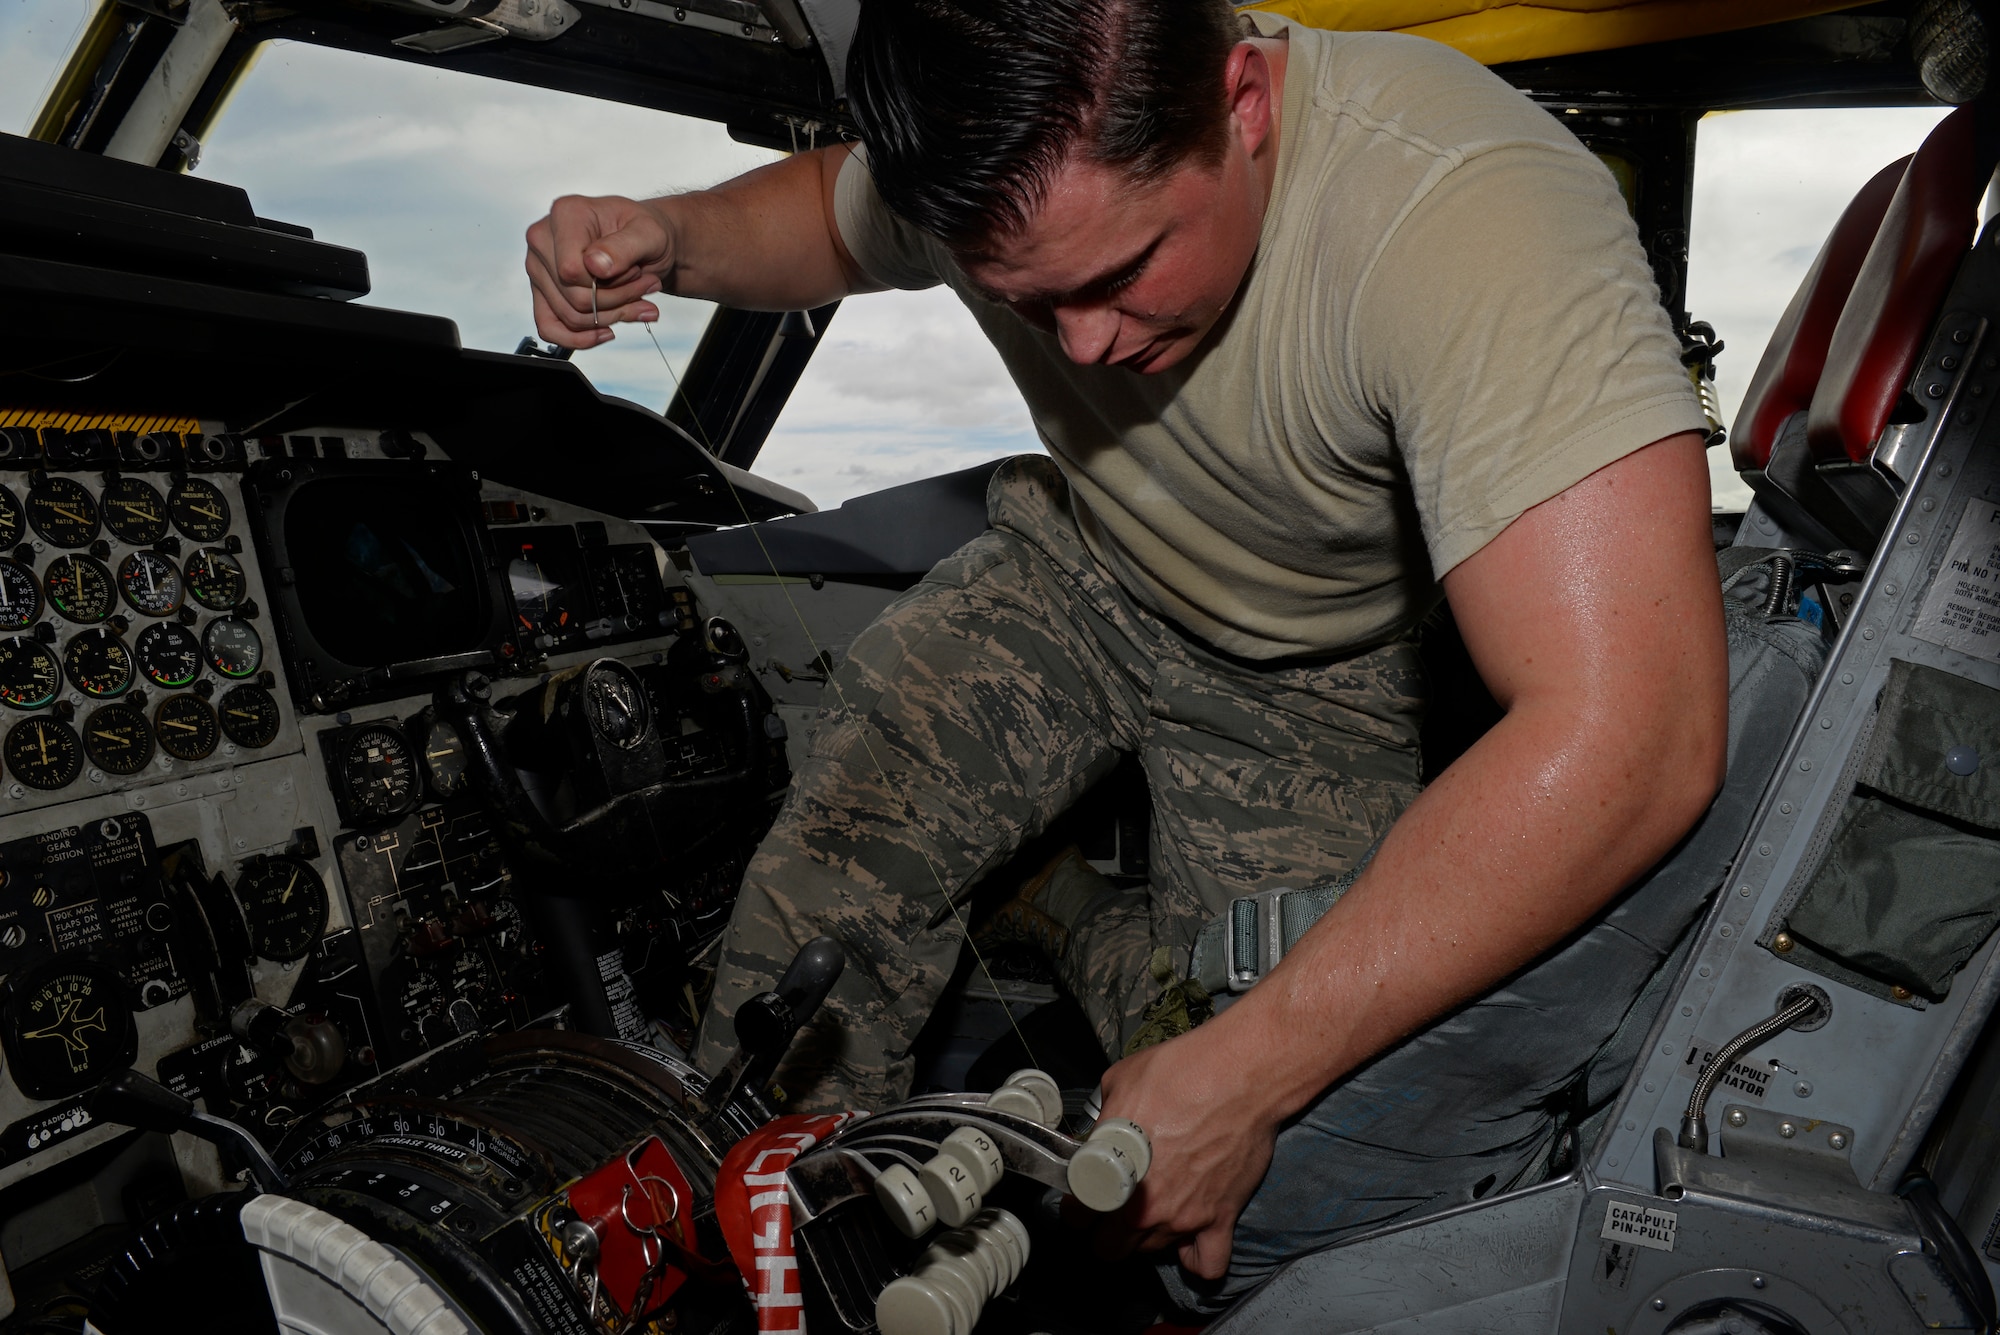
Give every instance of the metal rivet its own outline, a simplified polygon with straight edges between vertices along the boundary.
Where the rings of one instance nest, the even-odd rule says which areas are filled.
[[[1799,1081],[1794,1087],[1795,1097],[1804,1098],[1810,1097],[1813,1091],[1813,1087],[1809,1082]]]
[[[1891,581],[1884,585],[1883,591],[1886,596],[1893,596],[1899,592],[1899,587],[1895,582]]]
[[[1947,371],[1951,371],[1957,369],[1959,362],[1958,358],[1951,356],[1946,356],[1941,359],[1940,364],[1941,368]]]
[[[1767,1285],[1764,1277],[1758,1276],[1752,1278],[1752,1287],[1758,1289],[1762,1289]]]
[[[1649,1081],[1644,1084],[1644,1091],[1650,1093],[1655,1091],[1655,1086],[1653,1082]],[[1663,1055],[1671,1055],[1673,1051],[1672,1045],[1663,1045]]]
[[[1629,1119],[1624,1122],[1624,1130],[1631,1131],[1636,1129],[1636,1123]]]
[[[1780,932],[1773,939],[1773,949],[1781,954],[1791,952],[1794,947],[1794,940],[1786,933]]]
[[[1813,767],[1812,761],[1808,759],[1799,761],[1799,768],[1801,772],[1810,772]]]
[[[1942,384],[1934,383],[1927,386],[1925,391],[1928,397],[1935,399],[1943,397],[1946,387]]]
[[[1733,930],[1729,925],[1725,924],[1719,928],[1719,935],[1726,939],[1732,936]]]
[[[1692,1006],[1683,1006],[1681,1013],[1684,1017],[1691,1017],[1692,1013]]]
[[[1731,1108],[1726,1115],[1726,1120],[1730,1126],[1742,1127],[1748,1123],[1747,1114],[1741,1109]]]
[[[1794,806],[1790,801],[1780,803],[1780,813],[1787,815],[1793,814]]]
[[[1844,1150],[1848,1142],[1847,1136],[1840,1132],[1832,1132],[1828,1138],[1828,1145],[1835,1150]]]
[[[1739,886],[1738,893],[1740,897],[1750,897],[1752,893],[1751,887],[1748,884]]]
[[[1711,976],[1712,972],[1711,967],[1704,965],[1699,968],[1698,973],[1700,977],[1706,978]]]
[[[1655,1311],[1664,1311],[1667,1305],[1665,1298],[1655,1298],[1652,1303],[1652,1306]]]
[[[1951,337],[1954,343],[1962,346],[1969,343],[1971,336],[1970,331],[1966,329],[1958,329],[1953,332]]]
[[[1891,997],[1898,1001],[1909,1001],[1913,995],[1909,989],[1900,985],[1896,985],[1891,988]]]
[[[1777,1131],[1780,1138],[1789,1139],[1794,1138],[1797,1133],[1797,1127],[1794,1123],[1788,1121],[1779,1123]]]
[[[1945,765],[1949,772],[1960,777],[1970,777],[1979,767],[1980,757],[1976,748],[1969,745],[1960,745],[1949,749],[1945,759]]]
[[[1819,721],[1819,727],[1822,729],[1830,729],[1832,725],[1832,720],[1828,717],[1822,717]]]
[[[1619,1160],[1616,1158],[1607,1158],[1606,1163],[1607,1167],[1616,1168],[1619,1164]]]
[[[1843,685],[1853,685],[1854,678],[1852,672],[1844,672],[1840,679]]]
[[[1773,853],[1772,845],[1767,842],[1760,844],[1758,851],[1761,856],[1769,856]]]
[[[1908,545],[1915,545],[1919,543],[1921,539],[1921,535],[1918,531],[1912,530],[1907,533],[1905,540]]]

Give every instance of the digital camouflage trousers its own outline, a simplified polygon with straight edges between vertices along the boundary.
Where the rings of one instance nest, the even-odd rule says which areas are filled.
[[[770,987],[800,947],[822,933],[845,945],[849,966],[777,1074],[796,1108],[880,1108],[910,1093],[913,1045],[965,948],[964,905],[971,891],[1129,754],[1139,756],[1152,799],[1149,887],[1110,899],[1073,933],[1060,972],[1113,1053],[1159,988],[1147,965],[1163,945],[1183,968],[1196,931],[1235,897],[1274,886],[1300,886],[1346,870],[1379,839],[1418,792],[1421,671],[1411,641],[1340,660],[1253,662],[1219,654],[1137,604],[1090,554],[1078,533],[1065,480],[1050,459],[1028,455],[1003,463],[987,492],[991,528],[934,569],[863,631],[836,672],[787,803],[749,867],[722,950],[696,1061],[712,1070],[734,1049],[733,1014],[746,999]]]

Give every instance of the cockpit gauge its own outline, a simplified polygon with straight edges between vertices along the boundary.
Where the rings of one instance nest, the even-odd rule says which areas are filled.
[[[420,798],[419,777],[409,743],[400,732],[386,725],[359,728],[344,740],[337,763],[337,773],[350,815],[359,821],[372,823],[392,819],[409,811]]]
[[[4,1040],[11,1077],[24,1095],[37,1100],[60,1099],[89,1089],[109,1074],[128,1068],[137,1055],[137,1033],[125,985],[110,968],[75,952],[64,952],[9,978],[4,1004],[0,1004],[0,1040]]]
[[[218,548],[200,548],[187,556],[184,565],[184,581],[188,594],[202,606],[214,611],[230,611],[242,603],[246,592],[247,584],[243,568],[234,556]]]
[[[42,608],[42,596],[40,588],[31,569],[12,560],[0,559],[0,631],[18,632],[33,624]]]
[[[515,605],[518,628],[527,636],[546,635],[553,642],[559,642],[569,633],[574,614],[570,606],[572,594],[562,578],[561,570],[551,563],[535,559],[533,546],[523,546],[521,556],[509,562],[508,578]]]
[[[135,611],[149,617],[165,617],[178,610],[182,600],[182,579],[171,559],[156,552],[141,550],[128,554],[120,564],[117,575],[118,587],[125,600]]]
[[[134,675],[133,658],[122,637],[110,628],[100,626],[79,632],[71,638],[64,651],[62,665],[68,680],[83,694],[95,699],[106,699],[120,695],[131,685]]]
[[[24,516],[21,505],[10,488],[0,485],[0,547],[12,547],[21,542]]]
[[[150,484],[138,477],[122,476],[105,487],[100,498],[104,524],[122,541],[135,546],[151,546],[165,536],[168,530],[168,514],[165,498]]]
[[[0,747],[7,771],[12,777],[28,787],[46,791],[63,788],[78,779],[83,765],[83,750],[76,733],[66,723],[51,717],[38,717],[20,721],[10,729]]]
[[[28,519],[35,532],[53,546],[68,549],[82,548],[98,537],[101,520],[96,504],[88,490],[74,478],[59,475],[46,477],[29,489],[26,505]]]
[[[279,963],[295,962],[308,954],[326,927],[330,905],[324,884],[310,863],[290,855],[256,859],[245,867],[234,889],[244,914],[252,946],[259,957]]]
[[[615,660],[603,659],[588,666],[583,686],[585,707],[591,728],[603,739],[622,749],[633,749],[643,744],[649,735],[652,711],[644,688],[630,668]]]
[[[211,543],[220,541],[228,531],[230,524],[230,508],[221,490],[204,478],[189,476],[178,480],[170,491],[167,502],[173,524],[182,534],[198,542]]]
[[[84,749],[91,764],[109,774],[127,776],[140,773],[153,757],[155,747],[151,730],[143,714],[132,706],[119,704],[103,707],[91,714],[82,726]]]
[[[95,624],[109,617],[114,604],[113,580],[110,571],[96,559],[82,554],[69,554],[52,559],[45,571],[42,583],[49,602],[67,620],[83,624]]]
[[[174,758],[190,762],[202,760],[212,754],[219,742],[218,720],[214,708],[195,694],[177,694],[166,697],[155,710],[153,719],[154,729],[160,748]]]
[[[469,764],[464,741],[457,729],[448,721],[432,718],[425,724],[421,719],[413,732],[421,735],[423,746],[423,767],[432,792],[440,798],[453,797],[465,791],[470,781]]]
[[[255,749],[269,746],[276,740],[282,719],[277,704],[270,692],[255,684],[243,684],[231,688],[222,695],[218,703],[218,712],[222,731],[229,741],[240,747]]]
[[[61,686],[61,670],[55,654],[38,640],[29,637],[15,636],[0,641],[0,703],[19,710],[38,710],[54,701]]]
[[[202,664],[202,646],[193,633],[176,621],[151,624],[139,634],[135,646],[135,659],[142,674],[155,685],[169,689],[189,686],[198,675]]]
[[[227,616],[213,619],[203,631],[202,641],[205,655],[210,666],[222,676],[234,679],[250,677],[260,669],[263,661],[263,648],[260,635],[250,622],[239,617]]]

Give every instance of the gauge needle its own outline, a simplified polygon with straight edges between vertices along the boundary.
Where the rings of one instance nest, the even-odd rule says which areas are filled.
[[[298,869],[294,868],[291,876],[278,902],[282,904],[288,902],[298,879]]]
[[[91,734],[94,737],[114,742],[122,746],[130,746],[130,740],[119,734],[115,734],[99,730],[93,730]]]
[[[226,712],[231,716],[250,719],[254,719],[258,716],[254,712],[237,709],[231,709]]]
[[[219,521],[222,517],[219,511],[191,504],[189,508],[192,513]]]
[[[198,731],[197,725],[173,719],[164,719],[160,721],[163,725],[186,731]]]
[[[81,514],[60,505],[51,505],[50,509],[55,513],[79,524],[86,524],[89,522]]]
[[[46,729],[38,722],[37,727],[37,736],[40,752],[40,757],[43,764],[48,764],[48,751],[46,739]]]

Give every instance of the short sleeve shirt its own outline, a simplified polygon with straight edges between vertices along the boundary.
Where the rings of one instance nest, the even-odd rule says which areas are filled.
[[[1324,32],[1256,13],[1261,32],[1289,37],[1275,182],[1254,260],[1230,309],[1190,357],[1158,374],[1070,363],[1054,338],[977,295],[943,245],[886,210],[857,151],[837,181],[836,222],[857,264],[878,282],[899,288],[951,285],[1000,352],[1049,450],[1070,481],[1081,531],[1092,552],[1139,600],[1222,650],[1253,659],[1363,651],[1406,633],[1439,599],[1437,581],[1534,506],[1652,441],[1707,426],[1629,214],[1610,172],[1549,114],[1466,56],[1419,37]]]

